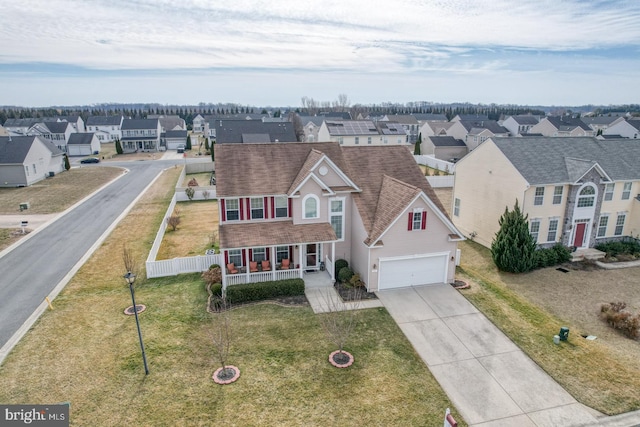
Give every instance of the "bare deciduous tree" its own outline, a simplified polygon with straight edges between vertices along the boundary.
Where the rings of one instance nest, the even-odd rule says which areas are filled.
[[[327,292],[323,297],[325,305],[328,311],[318,317],[321,325],[328,339],[337,346],[340,353],[342,353],[344,345],[348,340],[355,329],[357,317],[357,310],[359,307],[359,293],[362,291],[358,288],[354,288],[350,291],[354,294],[349,300],[354,301],[349,303],[349,306],[345,305],[336,294],[332,291]]]
[[[133,273],[137,275],[138,267],[135,258],[131,249],[124,244],[123,247],[122,255],[124,266],[126,271]]]
[[[209,242],[212,247],[213,247],[217,244],[218,240],[218,230],[213,230],[209,236]]]
[[[224,298],[219,298],[213,302],[217,311],[212,316],[212,326],[210,334],[214,351],[214,357],[222,370],[217,376],[222,379],[227,376],[232,377],[236,373],[231,369],[229,370],[233,372],[227,372],[227,361],[230,353],[231,343],[233,338],[230,317],[227,303]]]
[[[173,231],[175,231],[180,223],[182,221],[181,220],[180,216],[174,213],[169,217],[166,218],[167,225],[171,227]]]

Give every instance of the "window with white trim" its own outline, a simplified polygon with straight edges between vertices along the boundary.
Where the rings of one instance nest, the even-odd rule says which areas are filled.
[[[618,214],[616,221],[616,225],[614,233],[615,236],[621,236],[623,233],[624,225],[626,217],[626,214]]]
[[[29,171],[28,166],[25,166],[25,170],[27,178],[29,175]]]
[[[357,135],[355,138],[355,144],[358,145],[359,143],[359,138]]]
[[[547,242],[554,242],[556,241],[558,226],[559,220],[554,218],[555,219],[550,219],[549,224],[549,226],[547,238]]]
[[[554,205],[561,204],[562,200],[563,192],[563,186],[555,186],[554,190],[553,203]]]
[[[287,246],[277,246],[276,249],[276,259],[278,263],[281,263],[283,259],[289,259],[289,247]]]
[[[289,216],[288,207],[288,201],[287,197],[281,196],[279,197],[275,197],[275,217],[278,218],[286,218]]]
[[[336,235],[339,240],[344,240],[344,198],[338,199],[330,199],[330,223],[335,232]]]
[[[36,165],[37,164],[32,164],[34,174],[37,174]]]
[[[257,198],[252,198],[250,199],[251,211],[251,219],[263,219],[264,217],[264,200],[261,196]]]
[[[534,204],[535,205],[542,205],[544,200],[544,194],[545,188],[543,187],[536,187],[535,191]]]
[[[595,200],[595,188],[589,185],[584,187],[579,194],[577,203],[577,207],[581,208],[584,207],[590,207],[594,206]]]
[[[227,221],[240,220],[239,203],[239,199],[225,199],[225,217]]]
[[[540,220],[536,219],[532,219],[530,223],[530,233],[536,243],[538,242],[538,237],[540,229]]]
[[[370,145],[372,144],[372,137],[369,136],[367,139],[367,144]]]
[[[454,216],[459,217],[460,209],[460,200],[459,198],[455,198],[454,201]]]
[[[253,248],[252,251],[252,261],[256,262],[260,262],[266,260],[266,250],[265,246],[260,248]]]
[[[318,211],[319,200],[316,195],[310,194],[304,197],[303,204],[303,218],[307,219],[319,218],[319,209]]]
[[[233,263],[235,267],[242,267],[242,250],[240,249],[234,249],[232,250],[228,250],[228,261],[229,263]]]
[[[629,200],[630,198],[630,196],[632,184],[631,182],[625,182],[623,188],[622,196],[622,200]]]
[[[613,200],[614,191],[615,187],[615,183],[609,183],[605,185],[604,199],[605,201],[609,201]]]
[[[608,215],[602,215],[599,220],[597,233],[597,237],[605,237],[606,235],[608,223]]]
[[[413,215],[412,226],[412,230],[419,230],[421,229],[423,212],[421,211],[414,211]]]

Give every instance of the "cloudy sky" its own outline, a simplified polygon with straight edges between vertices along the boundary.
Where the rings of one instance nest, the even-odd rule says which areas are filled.
[[[228,102],[264,106],[300,106],[303,95],[321,101],[334,101],[340,93],[347,94],[352,103],[408,102],[413,101],[502,103],[560,105],[640,103],[640,0],[369,0],[266,0],[0,0],[0,105],[44,106],[124,102],[149,102],[186,104]]]

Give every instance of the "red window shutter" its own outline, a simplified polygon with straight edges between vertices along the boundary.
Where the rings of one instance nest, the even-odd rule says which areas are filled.
[[[413,212],[409,212],[408,217],[408,230],[410,231],[412,230],[413,220]]]
[[[289,198],[288,201],[288,217],[292,217],[293,216],[292,211],[292,199]]]
[[[252,219],[251,214],[251,209],[250,198],[246,198],[246,205],[247,219]]]
[[[263,201],[264,207],[264,215],[263,215],[265,219],[268,219],[269,217],[268,201],[268,197],[264,197],[264,203]]]
[[[225,199],[221,199],[220,204],[221,213],[222,217],[222,222],[226,221],[226,214],[225,203]]]
[[[422,217],[421,221],[422,221],[421,225],[421,229],[424,230],[426,229],[426,226],[427,212],[425,211],[422,212]]]
[[[242,256],[242,264],[243,266],[247,264],[246,261],[246,250],[244,249],[241,250]]]
[[[240,216],[240,220],[244,220],[244,206],[242,202],[242,199],[238,199],[239,204]]]
[[[291,246],[289,246],[289,258],[291,262],[292,264],[293,262],[293,247]]]
[[[266,248],[266,259],[269,260],[270,260],[270,248]]]
[[[228,251],[224,251],[225,267],[229,262],[229,258]]]
[[[271,197],[271,218],[275,218],[276,217],[275,206],[275,197]]]
[[[253,261],[253,254],[252,249],[248,249],[248,257],[250,261]]]

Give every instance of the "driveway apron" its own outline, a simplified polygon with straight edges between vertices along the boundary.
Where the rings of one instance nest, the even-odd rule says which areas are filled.
[[[412,344],[456,407],[470,426],[486,427],[509,426],[542,426],[546,427],[586,425],[597,422],[596,418],[529,358],[506,336],[456,290],[448,284],[438,284],[412,287],[379,292],[378,297]]]

